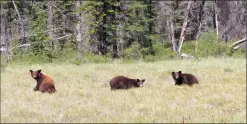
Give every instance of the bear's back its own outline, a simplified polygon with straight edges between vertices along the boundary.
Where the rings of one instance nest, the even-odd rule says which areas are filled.
[[[127,89],[133,87],[137,85],[137,83],[135,79],[131,79],[124,76],[117,76],[113,78],[112,78],[110,82],[111,89]]]
[[[183,76],[186,78],[187,82],[186,83],[190,84],[199,83],[197,78],[192,74],[187,73],[183,73]]]
[[[50,84],[54,84],[54,81],[49,75],[42,73],[42,79],[43,77],[42,84],[44,83],[47,84],[47,83]]]
[[[121,82],[125,84],[126,83],[130,80],[130,79],[124,76],[117,76],[113,78],[112,78],[110,82],[110,84],[120,83]]]
[[[45,74],[42,73],[42,78],[43,78],[41,83],[39,87],[39,88],[41,92],[50,92],[48,93],[56,92],[56,87],[55,89],[54,81],[49,75]]]

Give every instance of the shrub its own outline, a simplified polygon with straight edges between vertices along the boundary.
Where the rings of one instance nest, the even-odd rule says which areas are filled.
[[[130,45],[130,47],[125,49],[124,52],[124,56],[123,54],[124,59],[132,59],[139,60],[141,58],[140,45],[138,43],[134,42],[134,43]]]

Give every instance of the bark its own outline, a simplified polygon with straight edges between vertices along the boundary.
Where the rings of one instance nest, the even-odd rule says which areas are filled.
[[[172,50],[173,48],[173,51],[177,51],[177,44],[175,40],[175,32],[174,28],[173,15],[171,15],[170,18],[170,33],[171,41],[173,46]]]
[[[21,45],[23,44],[27,44],[28,42],[28,1],[22,0],[20,0],[21,9],[20,13],[21,12],[22,29],[21,32]],[[22,54],[24,54],[27,50],[28,47],[22,47],[21,50],[22,50]]]
[[[54,17],[54,12],[53,5],[54,5],[56,1],[47,1],[47,5],[48,9],[47,13],[48,17],[48,23],[47,27],[49,31],[50,29],[51,31],[48,32],[48,34],[52,42],[52,45],[55,52],[59,51],[58,50],[58,46],[59,44],[57,39],[55,39],[55,34],[52,32],[54,31],[52,31],[54,27],[54,21],[53,23]]]
[[[118,58],[119,57],[118,50],[118,46],[116,38],[117,37],[116,32],[117,31],[113,31],[113,38],[114,36],[113,41],[113,58]],[[112,22],[116,20],[114,19],[119,19],[117,18],[116,17],[115,13],[116,15],[116,10],[117,10],[115,6],[113,5],[112,4],[112,8],[114,12],[111,16],[111,20]],[[117,24],[112,23],[115,25]]]
[[[233,47],[244,42],[246,42],[246,38],[242,39],[238,41],[235,42],[228,47]]]
[[[217,36],[217,41],[219,37],[218,23],[218,17],[217,8],[217,4],[216,0],[215,0],[213,4],[214,12],[214,28],[216,32]]]
[[[99,39],[98,48],[98,55],[105,55],[106,53],[106,35],[105,31],[104,24],[106,24],[106,16],[104,16],[102,21],[100,22],[98,32],[98,41]],[[101,1],[103,4],[104,5],[99,7],[99,11],[100,15],[98,16],[100,16],[105,12],[106,4],[104,1],[105,0],[101,0]]]
[[[6,4],[1,4],[1,21],[0,19],[1,23],[1,31],[0,42],[1,44],[5,44],[5,45],[2,46],[5,46],[6,45],[6,11],[4,8],[4,5]]]
[[[152,8],[153,10],[152,0],[147,1],[149,2],[148,8],[149,16],[148,18],[151,19],[153,19],[153,15]],[[149,21],[148,25],[149,29],[149,34],[152,34],[153,26],[153,21]],[[152,50],[152,42],[150,38],[149,39],[149,46]]]
[[[1,21],[0,25],[1,23],[1,32],[0,36],[1,50],[0,52],[2,57],[2,53],[6,58],[6,61],[5,61],[7,64],[10,58],[8,52],[9,54],[8,50],[9,52],[9,44],[7,40],[7,16],[6,17],[7,13],[6,5],[7,4],[3,3],[1,5],[0,22]]]
[[[178,48],[177,52],[180,53],[181,51],[182,45],[184,40],[186,27],[187,27],[188,19],[189,12],[191,7],[192,1],[189,1],[188,3],[187,10],[185,14],[185,19],[183,25],[183,26],[180,37]]]
[[[82,13],[78,13],[76,14],[78,21],[76,25],[76,36],[77,46],[78,60],[80,61],[82,59],[83,55],[82,44],[83,40],[82,35],[82,28],[81,24],[82,26],[82,20],[83,22],[82,18],[83,18],[81,14]],[[81,5],[81,1],[77,1],[76,6],[77,10]]]
[[[20,0],[20,12],[18,9],[14,1],[12,1],[14,7],[18,17],[18,23],[21,25],[20,44],[27,44],[28,42],[28,8],[27,10],[28,5],[28,1],[22,0]],[[21,47],[21,53],[24,54],[27,49],[27,47],[23,47],[22,49]]]
[[[197,47],[199,36],[201,31],[202,21],[203,11],[203,7],[205,3],[205,0],[203,0],[201,6],[200,5],[199,16],[199,21],[198,19],[199,23],[199,26],[197,30],[197,33],[195,43],[195,52],[197,52]]]

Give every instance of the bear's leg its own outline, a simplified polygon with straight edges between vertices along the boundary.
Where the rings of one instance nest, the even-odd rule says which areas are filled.
[[[46,90],[46,89],[42,84],[39,88],[39,92],[40,91],[44,93]]]
[[[36,91],[40,90],[38,89],[38,85],[36,85],[33,90]]]
[[[52,89],[48,89],[46,90],[48,93],[52,93]]]
[[[50,86],[47,90],[48,93],[54,93],[56,90],[54,86]]]
[[[116,88],[117,87],[111,86],[111,90],[116,90]]]
[[[119,86],[120,84],[120,89],[127,89],[127,87],[123,84],[125,83],[121,82],[120,82]]]

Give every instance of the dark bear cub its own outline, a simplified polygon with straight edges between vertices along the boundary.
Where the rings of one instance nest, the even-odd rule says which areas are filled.
[[[112,78],[110,82],[110,84],[111,90],[120,89],[126,89],[134,87],[143,87],[143,82],[144,84],[145,79],[140,80],[138,79],[131,79],[124,76],[117,76],[113,78]]]
[[[54,83],[54,80],[52,78],[45,74],[41,73],[41,70],[34,71],[30,70],[30,71],[32,78],[34,78],[37,82],[37,84],[33,90],[35,91],[39,91],[44,92],[52,93],[56,91]]]
[[[181,71],[178,72],[172,72],[172,76],[175,82],[175,85],[181,85],[185,84],[189,85],[198,84],[199,83],[197,79],[194,75],[186,73],[183,73],[183,75]]]

